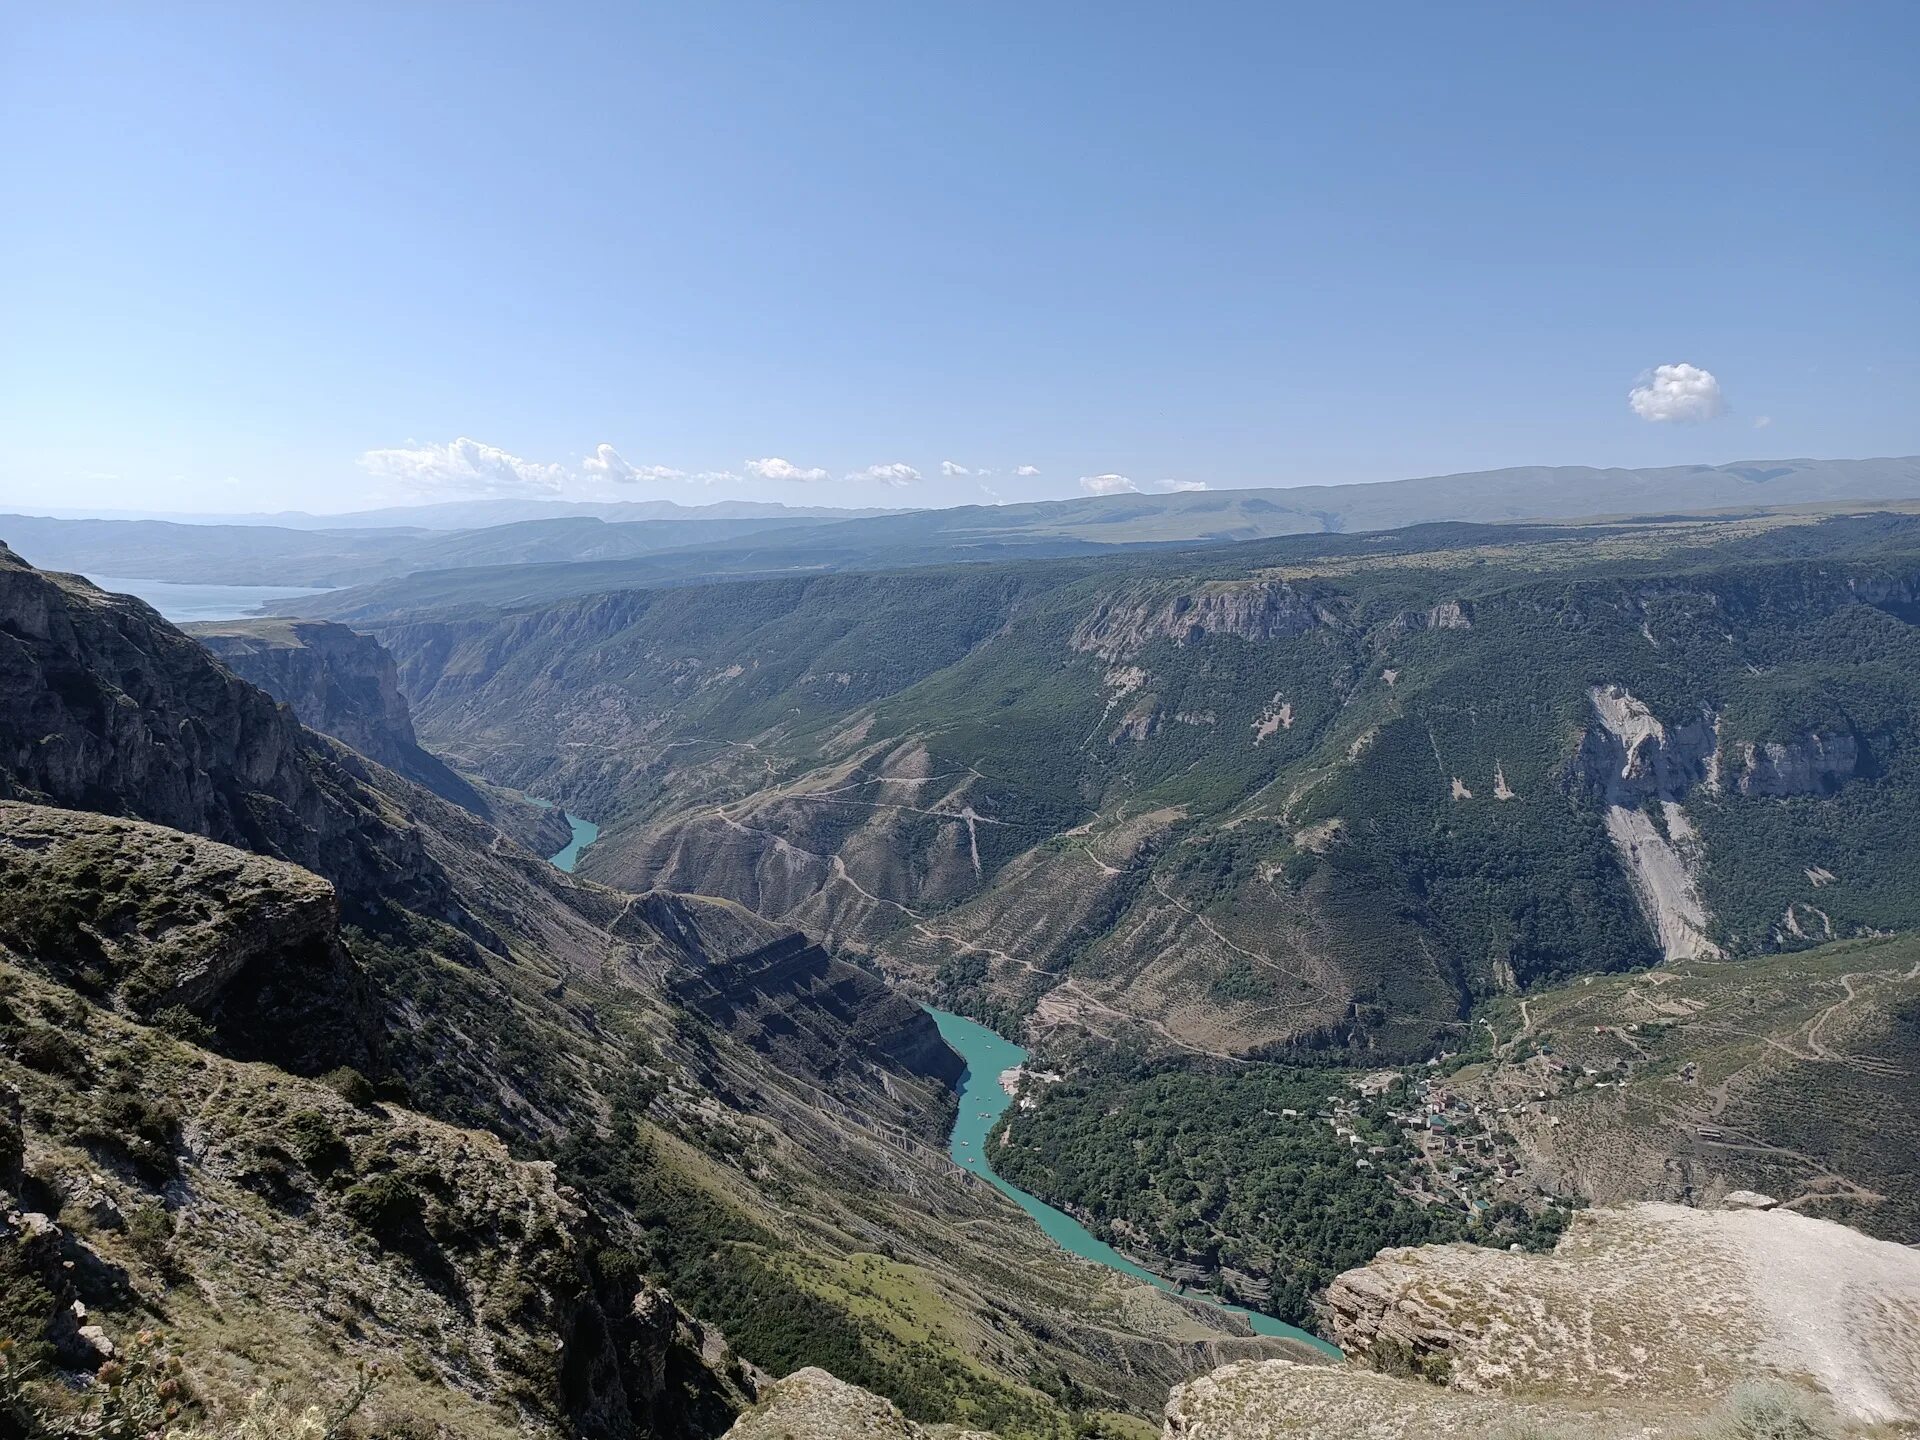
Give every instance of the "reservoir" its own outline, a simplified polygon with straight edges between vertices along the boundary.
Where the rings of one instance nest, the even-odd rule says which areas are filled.
[[[1031,1216],[1048,1237],[1068,1252],[1112,1269],[1138,1281],[1172,1292],[1172,1283],[1142,1268],[1091,1234],[1080,1222],[1000,1178],[986,1162],[986,1137],[1012,1100],[998,1082],[1001,1072],[1024,1064],[1028,1052],[989,1029],[958,1015],[927,1007],[945,1041],[961,1054],[968,1067],[960,1082],[958,1113],[949,1148],[956,1163],[987,1181]],[[1187,1291],[1188,1298],[1197,1299],[1245,1319],[1256,1333],[1302,1341],[1337,1359],[1341,1353],[1335,1346],[1286,1323]]]
[[[324,588],[285,586],[244,586],[167,582],[95,574],[86,577],[98,587],[112,593],[132,595],[152,606],[166,619],[175,623],[236,619],[271,613],[275,602],[327,593]]]

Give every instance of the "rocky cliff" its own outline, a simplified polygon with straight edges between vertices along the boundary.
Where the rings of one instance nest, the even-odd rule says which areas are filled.
[[[376,639],[328,621],[265,619],[203,622],[182,627],[233,672],[292,709],[299,721],[482,817],[491,818],[489,804],[476,789],[418,743],[408,705],[399,688],[394,659]]]
[[[10,944],[0,954],[0,1094],[18,1097],[0,1143],[20,1164],[0,1167],[0,1335],[15,1346],[4,1361],[54,1367],[26,1391],[30,1402],[51,1383],[71,1407],[96,1393],[106,1365],[186,1364],[195,1401],[207,1413],[237,1415],[266,1394],[335,1410],[352,1388],[356,1364],[385,1366],[367,1417],[384,1433],[450,1433],[464,1436],[715,1435],[754,1395],[756,1376],[657,1287],[613,1283],[591,1263],[598,1225],[545,1165],[517,1161],[495,1137],[438,1123],[391,1105],[349,1101],[333,1088],[263,1063],[245,1064],[94,1007],[22,966]]]
[[[1072,649],[1091,652],[1109,661],[1131,657],[1156,638],[1187,645],[1210,635],[1232,636],[1255,642],[1268,641],[1339,622],[1325,602],[1286,582],[1222,582],[1168,594],[1132,591],[1105,597],[1074,627]]]
[[[872,974],[835,958],[805,937],[792,932],[737,957],[707,960],[673,981],[675,999],[789,1070],[804,1070],[815,1083],[834,1090],[858,1073],[878,1079],[888,1074],[936,1079],[948,1086],[957,1084],[965,1063],[943,1040],[929,1015]],[[918,1116],[925,1136],[936,1143],[944,1136],[950,1118],[943,1107]]]
[[[1328,1435],[1363,1434],[1400,1440],[1516,1434],[1575,1435],[1595,1440],[1736,1434],[1863,1435],[1912,1425],[1920,1414],[1920,1263],[1912,1250],[1790,1212],[1744,1209],[1706,1212],[1648,1203],[1627,1209],[1585,1212],[1551,1256],[1526,1256],[1456,1245],[1390,1251],[1339,1278],[1329,1292],[1336,1328],[1355,1363],[1320,1369],[1278,1361],[1239,1363],[1174,1389],[1167,1410],[1167,1440],[1315,1440]]]
[[[335,882],[348,904],[369,907],[387,900],[436,914],[457,912],[448,881],[410,825],[395,823],[375,777],[350,752],[312,733],[261,691],[231,673],[140,601],[103,592],[80,578],[36,572],[0,545],[0,796],[129,815],[302,865]]]
[[[370,985],[341,942],[338,907],[332,886],[313,873],[175,830],[79,812],[0,801],[0,941],[47,975],[121,1011],[144,1018],[178,1006],[212,1025],[228,1053],[266,1059],[307,1074],[345,1064],[378,1073],[384,1035]]]

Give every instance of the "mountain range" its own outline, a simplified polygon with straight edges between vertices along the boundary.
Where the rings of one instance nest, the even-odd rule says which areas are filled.
[[[1382,486],[1150,496],[862,516],[542,517],[469,530],[1,520],[0,684],[0,1433],[323,1434],[583,1436],[1278,1439],[1332,1434],[1855,1435],[1920,1423],[1920,1178],[1912,1119],[1920,1060],[1920,883],[1903,836],[1920,795],[1920,463],[1905,460],[1478,475]],[[1000,1178],[1061,1209],[1140,1268],[1126,1274],[1075,1259],[946,1151],[964,1069],[923,1005],[972,1016],[1027,1047],[985,1149]],[[29,561],[66,554],[102,575],[330,577],[344,587],[284,615],[174,627],[147,605]],[[1214,1300],[1246,1302],[1339,1342],[1347,1358],[1248,1328]],[[600,827],[573,874],[542,860],[570,838],[569,813]]]

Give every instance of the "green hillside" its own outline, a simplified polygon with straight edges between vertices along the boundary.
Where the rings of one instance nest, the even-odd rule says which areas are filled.
[[[1920,921],[1920,894],[1889,831],[1912,802],[1920,525],[1905,515],[1736,517],[1564,528],[1445,526],[1373,536],[1297,537],[1195,552],[809,578],[607,595],[501,613],[383,625],[430,743],[494,781],[560,797],[606,827],[587,869],[605,881],[719,893],[806,928],[941,1000],[1000,1023],[1134,1035],[1195,1053],[1423,1055],[1458,1035],[1474,999],[1675,955],[1776,949]]]

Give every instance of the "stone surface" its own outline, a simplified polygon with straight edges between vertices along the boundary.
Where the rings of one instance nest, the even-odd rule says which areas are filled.
[[[1920,1252],[1782,1209],[1701,1211],[1659,1202],[1621,1209],[1583,1212],[1551,1255],[1510,1254],[1461,1244],[1385,1250],[1371,1264],[1336,1277],[1327,1295],[1337,1339],[1352,1356],[1398,1351],[1444,1368],[1449,1387],[1464,1392],[1618,1401],[1725,1395],[1739,1382],[1758,1376],[1803,1382],[1827,1393],[1843,1416],[1862,1422],[1920,1422]]]

